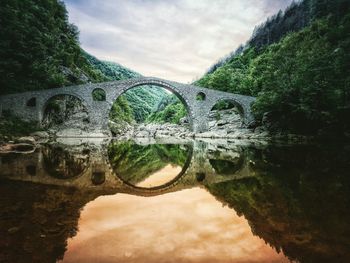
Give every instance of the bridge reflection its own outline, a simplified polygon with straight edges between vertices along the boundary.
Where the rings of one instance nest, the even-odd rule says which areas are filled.
[[[83,189],[97,189],[145,196],[156,195],[188,188],[221,182],[250,176],[249,163],[242,148],[233,144],[229,146],[199,141],[164,142],[120,141],[101,140],[97,141],[85,141],[81,139],[71,140],[69,142],[65,141],[49,143],[38,147],[35,152],[28,154],[19,154],[1,157],[1,168],[0,173],[1,177],[13,180],[27,181],[44,184],[68,186]],[[140,182],[144,181],[158,171],[168,165],[179,168],[178,172],[167,181],[163,179],[161,185],[140,186]],[[167,174],[162,173],[165,179]]]

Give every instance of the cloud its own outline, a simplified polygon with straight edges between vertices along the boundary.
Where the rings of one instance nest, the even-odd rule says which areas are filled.
[[[248,40],[255,25],[261,23],[269,16],[286,7],[293,0],[219,0],[215,1],[207,0],[198,1],[186,0],[106,0],[102,1],[86,0],[65,0],[66,5],[69,12],[69,18],[71,22],[77,25],[80,31],[80,40],[83,48],[100,59],[118,62],[146,76],[154,76],[182,82],[189,82],[197,77],[201,76],[210,65]]]

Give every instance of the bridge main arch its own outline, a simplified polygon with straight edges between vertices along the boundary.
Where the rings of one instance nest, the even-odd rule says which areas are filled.
[[[163,88],[167,90],[176,95],[178,99],[182,102],[186,109],[187,110],[188,118],[191,130],[193,130],[194,109],[190,99],[189,94],[186,90],[180,89],[175,85],[169,82],[163,80],[152,78],[142,78],[140,79],[133,79],[126,81],[121,86],[118,82],[116,86],[112,85],[108,88],[112,90],[111,95],[107,98],[109,105],[107,110],[107,114],[105,122],[109,123],[108,122],[109,116],[109,112],[110,112],[114,102],[122,95],[129,90],[141,86],[155,86]]]

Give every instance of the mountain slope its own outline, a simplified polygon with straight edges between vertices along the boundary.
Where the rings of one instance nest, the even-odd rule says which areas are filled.
[[[155,106],[162,100],[162,98],[167,96],[167,92],[162,88],[155,86],[147,86],[136,87],[123,94],[117,102],[120,105],[116,105],[112,108],[117,112],[112,113],[112,118],[114,121],[118,121],[118,119],[130,122],[134,121],[139,122],[145,121],[148,115],[153,111]],[[142,75],[119,64],[114,62],[102,61],[84,51],[83,52],[84,56],[92,67],[103,75],[106,80],[110,81],[141,77]]]
[[[237,49],[215,63],[208,69],[207,74],[213,73],[217,69],[243,53],[247,48],[254,48],[259,51],[270,45],[279,41],[289,33],[298,31],[309,25],[315,20],[326,16],[332,14],[336,17],[343,17],[349,8],[350,4],[349,0],[304,0],[302,1],[292,2],[292,4],[283,11],[280,10],[278,13],[269,18],[263,23],[255,27],[251,37],[246,44],[240,45]]]
[[[5,0],[1,2],[0,15],[0,83],[1,89],[0,94],[20,92],[30,90],[34,90],[58,87],[68,85],[83,83],[89,81],[95,82],[107,80],[99,71],[92,67],[84,57],[81,51],[78,40],[78,31],[76,27],[68,22],[68,16],[63,2],[52,0],[41,1],[27,0]]]
[[[267,31],[272,36],[274,31],[268,31],[275,27],[268,21],[253,37],[254,43],[246,46],[241,53],[229,58],[213,71],[199,79],[196,84],[209,88],[249,95],[257,96],[257,101],[254,105],[253,109],[258,121],[264,117],[264,122],[269,129],[273,131],[291,132],[307,134],[347,133],[350,129],[350,124],[348,118],[350,114],[350,24],[350,1],[338,0],[334,1],[306,0],[298,4],[296,10],[304,10],[299,7],[308,5],[308,17],[304,18],[311,24],[298,31],[299,25],[292,30],[283,31],[282,38],[278,36],[275,43],[264,42]],[[297,13],[294,17],[303,17]],[[261,46],[255,43],[266,43]],[[281,21],[285,21],[282,16]]]
[[[92,66],[95,70],[99,70],[105,77],[106,79],[111,80],[119,80],[138,77],[142,77],[140,76],[142,75],[125,67],[117,63],[113,62],[106,61],[102,61],[84,51],[82,51],[82,53],[85,58]]]
[[[0,94],[16,93],[31,90],[45,89],[86,83],[119,80],[140,77],[139,73],[126,68],[117,63],[100,60],[81,49],[78,38],[78,29],[68,22],[68,14],[63,2],[54,0],[44,0],[40,1],[30,0],[5,0],[1,2],[0,17],[0,84],[1,88]],[[133,88],[118,100],[119,104],[112,108],[117,111],[112,116],[120,116],[129,121],[143,121],[151,112],[156,104],[167,94],[163,89],[154,87]]]

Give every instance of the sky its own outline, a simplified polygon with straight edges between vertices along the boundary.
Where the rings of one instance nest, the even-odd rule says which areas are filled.
[[[293,0],[138,0],[64,0],[69,13],[69,21],[79,27],[82,48],[99,59],[116,62],[133,70],[145,76],[151,76],[185,83],[189,83],[203,75],[210,66],[248,40],[252,33],[255,26],[263,22],[270,16],[287,7]]]

